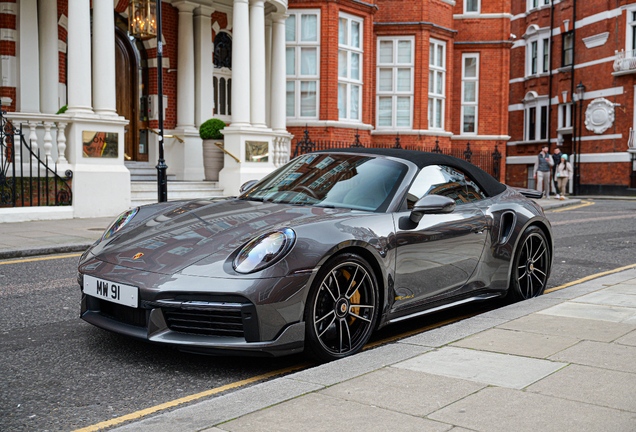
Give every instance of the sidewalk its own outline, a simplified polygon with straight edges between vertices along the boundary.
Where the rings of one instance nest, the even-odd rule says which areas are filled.
[[[93,243],[100,238],[105,230],[114,218],[95,218],[91,219],[78,219],[6,223],[0,223],[0,259],[60,253],[77,252],[84,251]],[[541,199],[536,201],[546,209],[576,204],[581,201],[577,199],[571,199],[562,201]]]
[[[309,369],[120,427],[116,431],[208,432],[309,431],[355,430],[376,431],[530,431],[636,431],[636,268],[589,281],[432,330],[344,359]]]

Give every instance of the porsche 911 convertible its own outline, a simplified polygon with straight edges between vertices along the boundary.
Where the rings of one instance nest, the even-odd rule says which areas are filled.
[[[359,148],[313,152],[298,157],[259,181],[244,184],[238,197],[163,203],[134,208],[120,215],[79,261],[78,281],[82,290],[81,318],[95,326],[142,340],[173,346],[183,351],[216,354],[284,355],[306,350],[315,357],[329,361],[359,352],[374,330],[396,322],[459,305],[505,296],[520,300],[542,295],[550,275],[553,252],[552,229],[540,206],[530,199],[536,192],[508,187],[474,165],[450,156],[415,151]]]

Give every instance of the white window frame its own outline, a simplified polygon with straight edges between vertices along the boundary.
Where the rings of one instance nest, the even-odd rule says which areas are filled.
[[[445,109],[446,95],[447,49],[447,45],[445,41],[429,38],[429,54],[430,52],[430,45],[432,44],[436,45],[434,49],[435,56],[437,53],[437,45],[443,46],[443,54],[444,58],[442,63],[443,67],[436,66],[429,56],[429,60],[428,107],[428,128],[431,130],[444,130],[445,126]],[[434,91],[436,87],[438,72],[442,72],[442,94],[431,93],[430,74],[431,70],[433,73],[434,80],[433,87]],[[441,127],[434,127],[435,119],[435,114],[436,100],[441,100]],[[431,113],[431,106],[433,110]],[[431,99],[433,102],[431,105]]]
[[[550,67],[550,61],[551,55],[549,37],[549,28],[535,30],[530,36],[527,37],[525,47],[526,52],[525,57],[525,76],[535,76],[549,73]],[[536,42],[536,72],[532,72],[532,47]],[[543,41],[548,40],[547,47],[548,52],[546,60],[544,50],[546,46]]]
[[[376,129],[401,130],[411,130],[413,126],[414,91],[415,41],[414,36],[385,36],[377,38],[377,47],[376,102]],[[397,126],[397,101],[398,97],[410,97],[410,111],[409,126]],[[380,126],[380,98],[392,97],[392,109],[391,126]],[[397,73],[398,69],[410,69],[410,91],[398,91],[397,86]],[[380,44],[384,41],[393,41],[393,58],[391,63],[382,63],[380,59]],[[399,41],[409,41],[411,45],[410,63],[398,63],[398,45]],[[392,69],[392,91],[380,91],[380,69]]]
[[[460,128],[461,126],[460,135],[478,135],[478,127],[479,111],[478,107],[479,103],[479,87],[480,65],[480,53],[462,53],[461,74],[461,117]],[[465,107],[474,107],[475,111],[475,123],[473,132],[464,132],[464,111]],[[476,77],[465,77],[465,58],[474,58],[477,60],[476,65]],[[475,101],[471,102],[465,101],[464,96],[465,82],[475,82]]]
[[[320,74],[321,52],[320,46],[321,38],[321,9],[289,9],[287,15],[295,15],[295,29],[296,41],[286,41],[286,48],[294,48],[295,52],[295,56],[294,75],[286,75],[286,82],[294,82],[294,116],[287,116],[287,119],[319,119],[320,113]],[[301,82],[316,82],[316,116],[301,116]],[[316,41],[301,41],[301,15],[317,15],[317,36]],[[301,75],[301,52],[302,48],[316,48],[316,75]]]
[[[481,12],[481,0],[477,0],[477,11],[469,11],[467,10],[467,6],[468,0],[464,0],[463,3],[463,13],[466,14],[480,14]]]
[[[340,85],[346,85],[346,114],[344,118],[339,116],[339,120],[363,123],[362,122],[363,97],[364,55],[364,19],[360,17],[346,13],[340,11],[338,22],[338,40],[339,38],[340,19],[347,19],[347,45],[338,43],[338,60],[341,51],[347,52],[347,77],[340,77],[338,72],[338,99],[340,94]],[[358,118],[351,118],[351,89],[356,86],[359,86],[358,114]],[[350,77],[351,73],[351,61],[352,53],[359,53],[359,80],[355,80]],[[359,25],[359,31],[360,47],[354,47],[350,45],[351,37],[351,23],[356,21]]]
[[[561,132],[561,130],[572,130],[573,112],[573,105],[570,101],[569,103],[559,104],[558,107],[558,128]],[[569,124],[567,123],[569,119]]]
[[[532,91],[528,93],[524,99],[524,140],[535,142],[547,141],[550,135],[550,132],[547,127],[547,117],[546,120],[546,138],[542,139],[541,136],[542,110],[542,106],[546,108],[546,115],[549,116],[548,103],[548,95],[540,96],[535,96]],[[529,121],[530,117],[530,108],[536,108],[535,138],[532,141],[530,138],[530,125]]]
[[[627,57],[635,57],[633,51],[636,50],[636,46],[634,46],[633,39],[633,32],[636,32],[636,19],[634,19],[634,13],[636,13],[636,4],[631,4],[626,9],[626,38],[625,49]]]

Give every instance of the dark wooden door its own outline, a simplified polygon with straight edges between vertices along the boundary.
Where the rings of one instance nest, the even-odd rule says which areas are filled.
[[[125,160],[140,160],[139,155],[139,107],[137,79],[137,73],[138,68],[136,56],[132,50],[129,42],[124,39],[126,36],[116,32],[116,50],[115,54],[116,60],[116,103],[117,113],[121,116],[125,117],[129,122],[125,129]]]

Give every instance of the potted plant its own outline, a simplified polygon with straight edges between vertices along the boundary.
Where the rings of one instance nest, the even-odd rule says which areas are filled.
[[[220,171],[223,167],[224,163],[224,155],[219,145],[223,146],[223,136],[220,131],[227,125],[219,119],[209,119],[200,126],[199,134],[203,141],[203,160],[204,164],[205,180],[212,181],[218,181]]]

